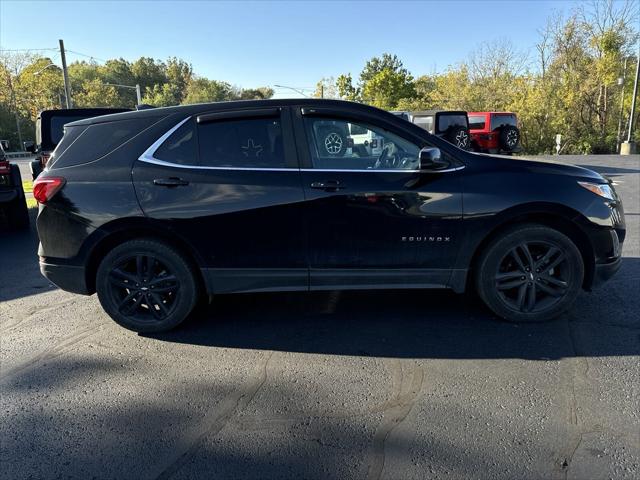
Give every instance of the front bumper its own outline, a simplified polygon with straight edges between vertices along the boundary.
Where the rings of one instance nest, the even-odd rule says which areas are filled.
[[[52,263],[46,259],[41,258],[39,262],[41,274],[54,284],[63,290],[74,293],[86,295],[89,295],[93,292],[90,292],[87,285],[85,268],[81,266],[68,265]]]
[[[608,263],[596,264],[595,269],[594,276],[592,284],[592,288],[595,288],[601,285],[611,278],[620,268],[622,263],[622,257],[618,257],[618,258]]]

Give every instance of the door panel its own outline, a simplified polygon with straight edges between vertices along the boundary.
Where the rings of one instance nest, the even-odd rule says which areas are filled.
[[[310,277],[311,288],[335,288],[390,286],[446,286],[457,255],[462,217],[461,166],[450,157],[452,168],[445,172],[429,173],[419,171],[419,149],[429,145],[408,135],[404,138],[395,126],[368,122],[366,118],[342,117],[337,113],[302,108],[296,115],[296,137],[299,155],[303,160],[302,178],[306,200],[305,220],[308,233]],[[336,135],[341,136],[336,148]]]
[[[268,130],[260,127],[260,121],[253,118],[243,126],[241,117],[236,114],[210,116],[217,122],[215,128],[206,130],[192,120],[192,127],[180,127],[158,150],[158,155],[174,158],[175,164],[149,154],[135,162],[132,175],[139,202],[146,216],[185,240],[196,250],[204,272],[214,292],[266,290],[273,287],[308,289],[308,275],[306,241],[302,226],[304,195],[286,110],[281,119],[265,120]],[[194,136],[189,133],[189,128],[193,128],[200,146],[205,146],[205,152],[192,147]]]
[[[318,171],[306,170],[302,172],[305,189],[309,235],[310,267],[323,269],[364,268],[405,268],[448,269],[455,263],[462,215],[462,198],[460,192],[460,173],[422,174],[415,172],[374,172]],[[328,191],[311,188],[312,184],[332,182],[339,182],[340,190]]]

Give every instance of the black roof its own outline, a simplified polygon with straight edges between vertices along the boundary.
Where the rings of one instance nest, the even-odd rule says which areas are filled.
[[[192,115],[203,112],[220,111],[241,108],[253,108],[287,106],[306,106],[347,108],[352,110],[376,114],[391,115],[389,112],[370,106],[354,102],[339,100],[307,98],[299,99],[283,99],[249,100],[228,101],[154,108],[115,114],[80,120],[67,125],[86,125],[133,118],[156,117],[162,117],[174,114]]]

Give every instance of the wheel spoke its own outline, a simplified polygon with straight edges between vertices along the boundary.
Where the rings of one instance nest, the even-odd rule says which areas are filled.
[[[135,283],[129,282],[123,280],[118,278],[114,278],[114,276],[109,276],[109,281],[111,284],[121,288],[132,289],[130,288],[135,288]]]
[[[524,252],[527,263],[527,265],[530,269],[534,269],[535,262],[529,250],[528,245],[525,243],[520,245],[521,250]]]
[[[166,306],[165,308],[161,301],[160,302],[156,300],[156,296],[152,294],[145,295],[147,305],[149,309],[155,318],[159,320],[163,319],[166,315]],[[156,302],[158,303],[159,309],[156,309]],[[150,296],[151,297],[153,301],[150,300]]]
[[[129,315],[134,312],[136,308],[140,305],[143,299],[143,295],[139,292],[135,291],[126,296],[120,304],[118,308],[120,312],[126,315]],[[133,298],[133,304],[131,301]]]
[[[552,263],[545,267],[543,268],[547,271],[549,271],[553,269],[566,259],[564,253],[560,253],[553,261]]]
[[[521,277],[524,275],[523,272],[519,271],[512,271],[510,272],[501,272],[496,275],[496,281],[502,281]]]
[[[146,273],[144,278],[148,281],[152,279],[153,277],[154,267],[156,262],[155,258],[154,258],[150,256],[146,256]]]
[[[568,288],[568,283],[564,281],[549,275],[545,274],[544,274],[539,277],[546,282],[560,288],[564,290],[564,289]]]
[[[545,264],[551,260],[551,259],[555,254],[560,252],[560,250],[555,247],[550,247],[546,254],[536,262],[535,266],[538,268],[544,267]]]
[[[144,275],[144,257],[141,255],[137,255],[136,258],[136,270],[137,276],[141,279],[145,278]]]
[[[521,311],[523,310],[525,298],[527,290],[527,285],[523,283],[518,290],[518,294],[517,301],[516,299],[518,309]]]
[[[532,284],[527,285],[527,292],[526,311],[531,312],[532,312],[535,306],[536,300],[536,287],[534,283],[530,283]]]
[[[497,282],[496,288],[499,290],[507,290],[518,287],[524,284],[526,280],[521,280],[519,277],[518,279],[507,282],[499,283]]]
[[[159,308],[165,316],[168,315],[169,311],[167,307],[164,303],[161,297],[157,293],[153,292],[150,295],[155,303],[156,304],[157,304]]]
[[[164,275],[166,276],[157,277],[147,283],[150,288],[157,285],[169,283],[175,285],[177,284],[177,280],[175,276],[173,275]]]
[[[126,280],[134,284],[138,282],[139,280],[136,276],[132,274],[122,270],[118,268],[111,270],[110,275],[111,278],[115,277],[120,280]]]
[[[555,289],[543,282],[538,282],[537,284],[538,288],[544,292],[554,297],[560,297],[564,293],[562,289]]]
[[[515,260],[519,268],[524,272],[525,270],[525,266],[519,253],[518,250],[519,247],[516,247],[509,251],[509,255]]]

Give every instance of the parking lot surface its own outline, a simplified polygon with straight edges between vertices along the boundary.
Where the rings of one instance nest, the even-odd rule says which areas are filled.
[[[621,271],[599,290],[582,294],[573,309],[558,321],[533,326],[499,322],[478,300],[444,291],[341,292],[220,296],[175,332],[143,336],[120,328],[102,312],[96,297],[76,296],[56,289],[40,275],[37,264],[35,228],[25,233],[0,232],[0,479],[73,478],[164,479],[213,478],[369,479],[480,478],[503,479],[631,479],[640,477],[640,198],[640,157],[582,156],[562,157],[563,161],[584,165],[614,178],[625,205],[628,232]]]

